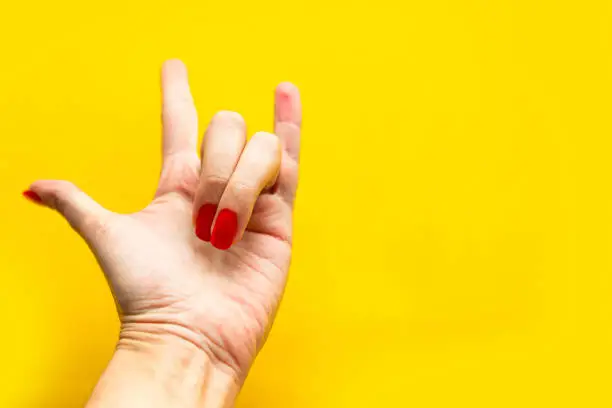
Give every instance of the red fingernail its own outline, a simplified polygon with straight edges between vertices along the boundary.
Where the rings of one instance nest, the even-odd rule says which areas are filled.
[[[229,248],[232,244],[235,238],[237,231],[237,215],[234,211],[227,209],[222,209],[218,214],[212,233],[211,240],[211,244],[218,249],[224,250]]]
[[[38,204],[42,204],[43,203],[42,200],[38,194],[33,191],[29,190],[27,190],[22,193],[23,196],[33,202]]]
[[[195,233],[197,237],[204,241],[210,241],[211,237],[211,229],[214,217],[216,213],[217,209],[217,205],[213,204],[205,204],[199,209],[195,223]]]

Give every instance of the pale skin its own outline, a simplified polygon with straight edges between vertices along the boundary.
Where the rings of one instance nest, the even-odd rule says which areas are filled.
[[[231,407],[269,330],[284,290],[291,256],[292,216],[297,186],[301,117],[300,97],[296,87],[288,83],[279,84],[275,93],[274,133],[255,132],[248,142],[245,123],[238,113],[220,112],[211,120],[198,155],[198,128],[196,111],[189,88],[186,68],[179,60],[166,61],[162,69],[163,119],[163,165],[158,188],[151,203],[141,211],[130,214],[118,214],[105,209],[70,182],[40,179],[29,188],[47,206],[58,211],[85,240],[98,260],[116,300],[121,320],[120,338],[114,355],[92,394],[87,408],[164,408],[168,407],[201,408]],[[237,235],[228,243],[229,249],[219,249],[194,233],[198,212],[206,202],[217,205],[213,231],[222,208],[229,209],[237,214]]]

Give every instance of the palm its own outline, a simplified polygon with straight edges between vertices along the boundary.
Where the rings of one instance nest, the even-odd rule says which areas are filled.
[[[125,215],[112,213],[102,208],[69,183],[54,181],[40,181],[32,184],[32,190],[39,194],[45,204],[57,209],[88,242],[109,281],[122,316],[122,336],[127,337],[145,331],[151,334],[165,333],[177,336],[202,348],[218,363],[243,379],[262,344],[283,292],[291,255],[291,213],[297,182],[297,144],[299,117],[299,101],[294,87],[277,91],[277,117],[275,127],[284,148],[276,170],[262,172],[260,167],[269,165],[258,159],[266,154],[254,155],[255,149],[246,147],[233,175],[240,173],[241,162],[250,163],[252,167],[243,174],[263,175],[259,179],[239,180],[238,186],[250,185],[257,186],[249,197],[249,189],[232,189],[232,176],[219,200],[219,208],[226,206],[237,209],[239,232],[229,250],[220,250],[194,235],[195,216],[215,189],[206,181],[214,179],[208,176],[204,152],[201,166],[198,155],[192,150],[195,129],[194,107],[185,105],[190,99],[182,65],[173,62],[166,66],[164,117],[164,142],[165,156],[160,183],[155,199],[142,211]],[[239,191],[241,200],[233,201],[227,191]],[[219,142],[219,136],[207,134],[207,138]],[[264,174],[274,174],[274,179],[264,178]]]
[[[191,221],[192,202],[180,195],[166,195],[158,198],[142,211],[131,215],[113,217],[95,251],[108,276],[121,278],[120,282],[111,282],[126,325],[146,321],[175,326],[166,328],[192,331],[184,334],[192,341],[204,342],[216,359],[234,369],[242,370],[250,364],[265,333],[283,290],[290,257],[290,244],[267,233],[265,229],[273,232],[274,226],[261,223],[262,232],[246,231],[243,239],[227,251],[219,251],[193,236]],[[261,196],[250,222],[259,223],[275,212],[274,206],[283,205],[271,196]]]

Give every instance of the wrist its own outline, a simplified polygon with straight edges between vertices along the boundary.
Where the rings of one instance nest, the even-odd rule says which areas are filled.
[[[172,334],[138,330],[122,329],[117,348],[107,370],[101,379],[88,406],[92,408],[118,407],[154,407],[221,408],[232,407],[241,385],[235,375],[225,367],[217,365],[204,350],[186,339]],[[123,395],[122,399],[115,402],[108,402],[107,394]]]

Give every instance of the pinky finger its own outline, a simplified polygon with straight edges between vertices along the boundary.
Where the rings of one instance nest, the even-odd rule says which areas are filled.
[[[279,194],[290,204],[292,205],[295,199],[298,181],[298,169],[300,149],[302,114],[302,109],[300,95],[296,86],[287,82],[278,85],[275,92],[275,109],[274,128],[283,145],[283,157],[278,181],[276,186]]]

